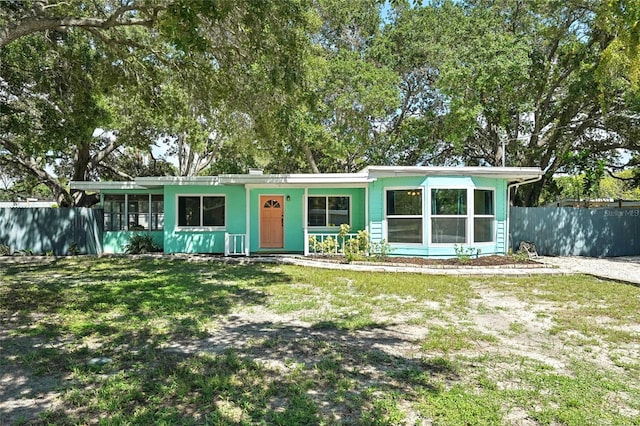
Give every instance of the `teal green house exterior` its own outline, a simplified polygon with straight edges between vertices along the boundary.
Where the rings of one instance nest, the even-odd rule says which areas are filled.
[[[356,173],[296,174],[264,174],[260,171],[204,177],[142,177],[130,182],[71,182],[71,189],[99,192],[104,216],[103,249],[105,253],[121,253],[133,233],[149,233],[165,253],[205,253],[229,255],[246,255],[282,253],[313,254],[316,249],[312,242],[337,237],[341,225],[349,224],[351,237],[365,230],[371,242],[388,244],[392,256],[454,257],[461,248],[485,255],[506,253],[508,246],[508,224],[509,188],[540,180],[542,172],[537,168],[480,167],[370,166]]]

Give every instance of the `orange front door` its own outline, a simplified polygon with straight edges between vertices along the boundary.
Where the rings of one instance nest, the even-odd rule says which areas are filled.
[[[283,248],[283,225],[284,221],[283,196],[260,196],[260,248]]]

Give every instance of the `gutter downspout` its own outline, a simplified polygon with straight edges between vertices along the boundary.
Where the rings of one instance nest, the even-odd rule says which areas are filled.
[[[507,186],[507,209],[506,228],[507,236],[506,240],[507,244],[505,255],[511,247],[510,218],[511,196],[511,189],[513,188],[517,189],[519,186],[536,182],[542,180],[543,174],[541,175],[535,178],[518,182],[512,183]]]

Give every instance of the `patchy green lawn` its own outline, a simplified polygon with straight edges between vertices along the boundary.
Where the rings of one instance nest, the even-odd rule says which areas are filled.
[[[244,265],[164,259],[70,258],[44,263],[0,264],[0,424],[283,424],[387,424],[640,425],[640,288],[585,276],[465,278],[406,274],[363,273],[274,265]]]

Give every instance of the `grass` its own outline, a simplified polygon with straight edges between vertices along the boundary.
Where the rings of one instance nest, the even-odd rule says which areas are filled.
[[[1,265],[0,274],[0,377],[15,377],[0,393],[0,423],[73,425],[97,422],[104,425],[141,424],[364,424],[389,425],[428,422],[435,424],[635,425],[640,417],[640,367],[636,357],[640,349],[640,288],[579,275],[498,279],[352,272],[273,265],[241,265],[173,260],[110,258],[69,258],[42,264]],[[8,409],[1,404],[16,397],[37,401],[23,410]],[[49,408],[37,405],[38,396],[52,393],[59,396],[59,403]],[[507,303],[514,297],[523,303],[514,308]],[[505,300],[488,300],[498,294]]]

